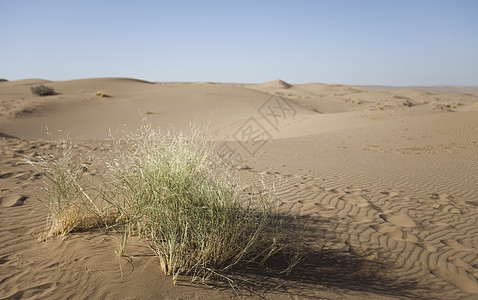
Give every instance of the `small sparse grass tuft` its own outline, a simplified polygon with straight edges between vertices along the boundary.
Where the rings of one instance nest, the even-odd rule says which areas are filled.
[[[43,96],[56,95],[56,93],[52,87],[47,86],[43,85],[38,85],[40,86],[33,86],[30,88],[32,93],[35,95],[39,96]]]
[[[25,158],[25,162],[34,166],[43,176],[43,180],[41,188],[45,193],[47,200],[45,203],[49,209],[46,230],[40,235],[39,239],[44,240],[54,236],[65,235],[74,231],[84,231],[96,227],[104,225],[107,218],[112,219],[105,211],[101,211],[87,193],[89,184],[83,176],[89,165],[83,164],[76,155],[75,145],[66,140],[61,140],[56,144],[55,153],[45,158],[40,157],[35,161]]]
[[[108,98],[112,96],[110,95],[105,92],[101,90],[97,91],[95,94],[95,96],[100,97],[108,97]]]
[[[341,99],[345,102],[356,104],[361,104],[361,101],[357,99],[348,97]]]

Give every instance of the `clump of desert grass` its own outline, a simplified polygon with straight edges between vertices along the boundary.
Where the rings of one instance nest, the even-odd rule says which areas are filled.
[[[39,85],[37,86],[33,86],[30,88],[32,93],[35,95],[39,96],[43,96],[56,95],[56,93],[54,89],[52,87],[43,85]]]
[[[267,187],[260,181],[254,185],[254,192],[243,193],[237,176],[231,166],[214,154],[215,146],[207,141],[206,131],[194,128],[187,131],[155,130],[146,125],[137,132],[114,142],[104,157],[95,159],[102,167],[102,180],[94,189],[95,197],[91,197],[85,186],[90,184],[82,181],[83,165],[71,164],[73,147],[64,147],[63,154],[48,162],[45,186],[49,200],[50,214],[46,237],[66,234],[72,231],[90,228],[94,225],[115,228],[123,233],[123,243],[118,254],[122,255],[129,236],[138,235],[147,241],[157,257],[160,267],[165,274],[172,275],[174,282],[182,275],[189,275],[194,280],[204,280],[215,274],[230,280],[226,275],[234,266],[248,263],[263,265],[272,257],[279,254],[288,258],[289,262],[282,272],[289,272],[298,261],[300,244],[299,233],[289,231],[287,224],[294,221],[293,216],[279,214],[278,209],[279,202],[274,187]],[[99,200],[102,204],[100,209],[96,204]]]
[[[85,231],[92,228],[102,226],[112,222],[109,213],[105,210],[101,210],[89,196],[90,188],[89,181],[83,176],[89,165],[81,162],[81,158],[78,157],[75,145],[67,139],[62,139],[55,144],[53,153],[46,157],[39,157],[35,160],[25,158],[24,162],[33,165],[42,175],[42,183],[40,188],[44,193],[47,199],[43,201],[49,210],[45,230],[39,235],[39,240],[45,240],[55,236],[64,236],[75,231]]]

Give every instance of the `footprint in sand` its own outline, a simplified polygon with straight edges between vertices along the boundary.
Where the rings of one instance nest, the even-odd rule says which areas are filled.
[[[364,216],[360,215],[347,214],[347,217],[351,220],[364,224],[365,223],[371,223],[375,222],[375,220],[371,218],[368,218]]]
[[[28,198],[27,196],[17,195],[8,195],[6,196],[1,196],[0,199],[0,207],[10,207],[19,206],[23,205],[24,201]]]
[[[418,238],[414,235],[408,232],[406,232],[402,230],[399,228],[395,228],[395,230],[387,233],[386,235],[387,235],[391,238],[397,240],[410,241],[408,242],[416,243],[418,242]]]
[[[347,202],[353,205],[355,205],[359,207],[366,207],[370,205],[369,201],[360,195],[351,195],[347,194],[347,195],[340,196],[339,199]]]
[[[437,252],[438,248],[431,243],[423,241],[419,243],[416,244],[421,248],[430,252]]]
[[[395,240],[406,241],[408,241],[414,243],[418,243],[419,241],[418,237],[413,234],[409,232],[404,231],[399,227],[387,223],[383,224],[377,225],[372,225],[371,227],[379,232],[384,234],[388,237]]]
[[[467,204],[467,202],[464,198],[456,196],[450,196],[450,200],[456,204],[462,206]]]
[[[386,195],[392,197],[392,198],[397,197],[401,195],[401,192],[399,191],[381,191],[380,193],[384,195]]]
[[[411,227],[416,226],[416,224],[414,220],[409,216],[405,214],[399,213],[394,213],[396,212],[392,213],[385,213],[380,215],[381,218],[388,222],[398,226],[405,227]]]
[[[467,202],[461,198],[452,196],[447,194],[437,194],[435,193],[431,195],[430,199],[434,201],[431,204],[432,207],[441,211],[454,214],[461,214],[462,212],[459,207],[455,205],[462,206]]]

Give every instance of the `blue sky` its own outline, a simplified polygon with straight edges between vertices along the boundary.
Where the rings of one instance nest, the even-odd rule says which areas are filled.
[[[262,82],[280,78],[291,83],[315,82],[357,84],[406,85],[478,85],[478,1],[466,0],[432,1],[428,0],[284,1],[87,1],[42,1],[0,0],[0,78],[11,80],[27,78],[41,78],[53,80],[63,80],[94,77],[130,77],[154,81],[189,81]]]

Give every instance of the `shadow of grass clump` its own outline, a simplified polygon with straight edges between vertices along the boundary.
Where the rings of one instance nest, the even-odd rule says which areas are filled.
[[[245,297],[256,296],[269,298],[276,294],[302,298],[317,298],[321,291],[333,291],[350,295],[358,295],[363,294],[367,296],[374,295],[388,297],[402,297],[416,299],[440,298],[440,294],[433,287],[424,285],[414,279],[399,277],[394,270],[393,264],[383,260],[375,260],[362,255],[342,250],[328,249],[317,244],[317,241],[340,241],[340,238],[334,230],[337,220],[325,219],[317,217],[299,217],[291,223],[289,217],[279,215],[275,218],[282,218],[284,223],[290,222],[286,233],[292,235],[302,232],[300,251],[300,261],[296,261],[292,272],[283,272],[290,264],[290,256],[283,252],[272,255],[262,267],[255,264],[240,264],[230,272],[229,277],[234,280],[233,285],[238,295]],[[228,285],[217,283],[215,287],[227,289]]]

